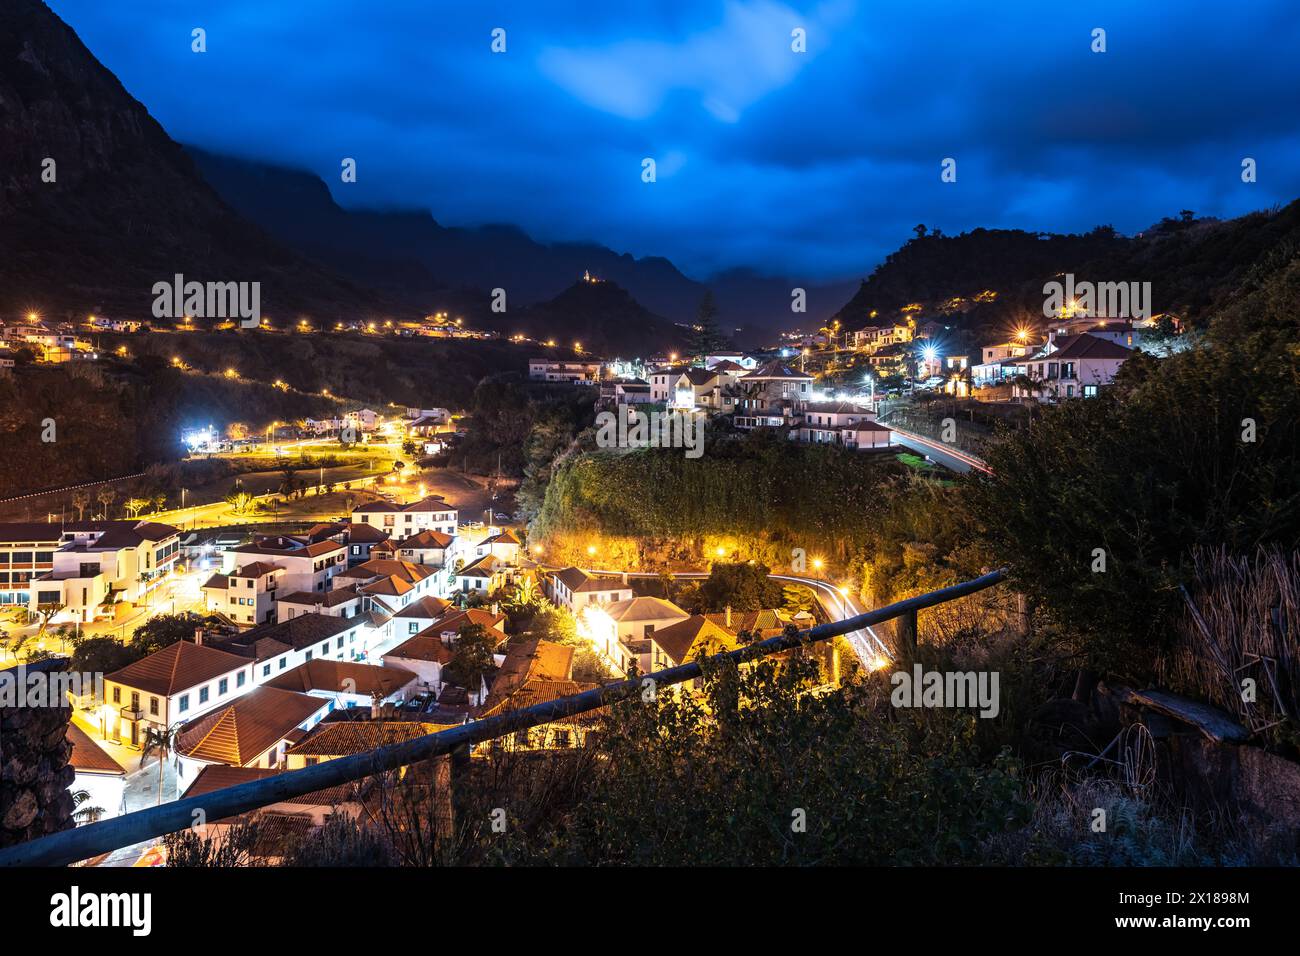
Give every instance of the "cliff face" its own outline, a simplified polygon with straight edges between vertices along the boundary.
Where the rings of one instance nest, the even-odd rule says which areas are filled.
[[[73,798],[69,790],[76,773],[68,764],[73,747],[66,737],[71,711],[65,701],[59,706],[0,706],[0,847],[10,846],[72,827]],[[63,671],[67,661],[52,660],[28,666],[22,673]],[[18,669],[10,669],[11,678],[17,680]]]
[[[280,245],[229,208],[203,180],[184,151],[83,45],[74,32],[38,0],[6,0],[0,7],[0,288],[0,313],[37,309],[56,318],[96,310],[148,319],[153,301],[152,285],[179,273],[201,281],[262,281],[263,312],[272,316],[302,312],[340,318],[377,305],[365,292]]]

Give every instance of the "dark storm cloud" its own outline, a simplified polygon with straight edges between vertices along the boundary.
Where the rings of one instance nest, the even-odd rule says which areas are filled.
[[[811,278],[865,274],[921,221],[953,233],[979,225],[1079,232],[1105,222],[1131,233],[1183,208],[1228,217],[1300,195],[1300,55],[1300,5],[1288,0],[1051,3],[833,0],[803,4],[774,2],[597,4],[538,0],[529,4],[230,0],[182,5],[166,0],[51,0],[52,6],[177,139],[217,151],[311,169],[324,177],[344,206],[426,207],[444,224],[514,222],[542,240],[592,239],[637,255],[666,255],[695,276],[741,264]],[[355,156],[361,175],[353,187],[337,181],[340,159]],[[1259,183],[1240,183],[1240,162],[1247,155],[1259,161]],[[207,29],[209,53],[190,53],[191,28]],[[942,158],[958,159],[958,182],[939,182]],[[508,53],[489,52],[492,28],[507,29]],[[808,53],[790,52],[790,31],[807,30]],[[641,183],[641,159],[658,162],[658,183]],[[1107,53],[1090,52],[1092,28],[1106,29]]]

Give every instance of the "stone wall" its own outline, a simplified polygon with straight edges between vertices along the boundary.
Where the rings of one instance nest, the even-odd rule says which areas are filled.
[[[0,706],[0,847],[5,847],[72,827],[73,802],[69,789],[76,773],[68,764],[72,746],[65,736],[72,711],[64,700],[61,706],[39,707]],[[52,659],[25,666],[26,673],[64,671],[68,665],[66,659]],[[7,671],[17,676],[17,668]]]

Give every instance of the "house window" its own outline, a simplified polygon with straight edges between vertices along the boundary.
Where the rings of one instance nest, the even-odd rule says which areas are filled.
[[[209,698],[209,688],[205,686],[199,689],[199,703],[202,704],[207,702]]]
[[[1083,385],[1083,397],[1095,397],[1098,393],[1098,386],[1094,384],[1092,385]]]
[[[271,667],[269,663],[263,666],[263,670],[262,672],[264,677],[268,677],[271,672]]]
[[[218,692],[219,696],[224,696],[228,691],[228,678],[220,678],[218,685]]]
[[[112,699],[114,704],[120,704],[121,700],[121,688],[116,686],[113,688]]]
[[[318,764],[320,758],[313,756],[305,758],[305,766],[314,766]]]
[[[150,697],[150,714],[153,716],[158,716],[159,712],[159,706],[158,697]]]
[[[178,700],[178,712],[185,713],[189,708],[189,694],[183,694]]]
[[[284,670],[287,665],[287,657],[282,657],[279,661],[279,669]]]
[[[243,687],[246,681],[246,673],[242,671],[237,674],[236,681],[236,687]]]
[[[304,660],[307,661],[311,661],[314,653],[310,650],[306,650]]]

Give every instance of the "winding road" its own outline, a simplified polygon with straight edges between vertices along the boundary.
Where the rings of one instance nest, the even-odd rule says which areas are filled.
[[[808,587],[830,620],[837,621],[848,619],[864,612],[853,598],[829,582],[820,579],[790,575],[768,573],[771,579]],[[877,670],[887,665],[893,658],[887,647],[871,627],[851,632],[845,636],[854,650],[863,668],[869,671]],[[658,572],[627,572],[604,569],[583,569],[587,574],[647,579],[660,577]],[[674,572],[672,577],[686,579],[704,579],[709,577],[709,572]]]

